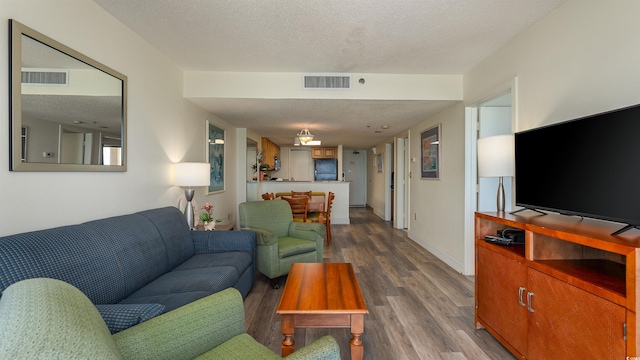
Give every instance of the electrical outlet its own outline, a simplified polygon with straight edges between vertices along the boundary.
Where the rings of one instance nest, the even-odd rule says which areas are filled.
[[[417,213],[414,213],[414,220],[417,220]]]
[[[231,213],[228,213],[227,218],[229,221],[231,218]]]

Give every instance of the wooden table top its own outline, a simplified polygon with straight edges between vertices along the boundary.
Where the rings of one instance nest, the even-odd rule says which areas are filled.
[[[290,269],[276,313],[281,315],[292,314],[369,314],[358,284],[352,264],[348,263],[294,263]]]

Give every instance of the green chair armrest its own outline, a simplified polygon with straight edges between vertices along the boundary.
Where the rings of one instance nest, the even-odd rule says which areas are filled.
[[[341,360],[339,346],[334,338],[330,336],[325,336],[303,347],[285,358],[289,360]]]
[[[289,227],[289,236],[308,240],[316,240],[319,238],[324,240],[326,233],[326,225],[319,223],[314,223],[292,222]]]
[[[233,337],[245,332],[244,308],[241,295],[235,288],[229,288],[186,305],[113,335],[117,347],[124,359],[192,359],[206,352]]]
[[[278,237],[272,232],[268,230],[250,227],[246,227],[248,228],[244,228],[241,230],[248,230],[252,231],[256,233],[256,243],[259,245],[269,245],[277,243],[278,239]]]
[[[107,327],[94,305],[80,290],[65,282],[49,278],[33,278],[14,283],[5,289],[0,300],[0,359],[120,359],[117,348]]]

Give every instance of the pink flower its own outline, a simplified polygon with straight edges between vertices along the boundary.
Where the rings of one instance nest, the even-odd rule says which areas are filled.
[[[213,218],[213,206],[208,203],[207,203],[201,208],[205,210],[205,212],[200,213],[200,219],[204,222],[210,222],[214,221]]]

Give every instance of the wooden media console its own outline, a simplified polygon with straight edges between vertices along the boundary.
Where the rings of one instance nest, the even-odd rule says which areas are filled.
[[[525,359],[623,359],[637,356],[640,342],[636,312],[639,288],[637,284],[640,248],[640,234],[635,229],[616,236],[609,235],[619,228],[619,224],[554,214],[542,215],[528,211],[515,215],[504,213],[475,213],[476,266],[475,317],[476,328],[485,328],[516,356]],[[484,237],[506,228],[525,230],[525,245],[501,245],[485,242]]]

